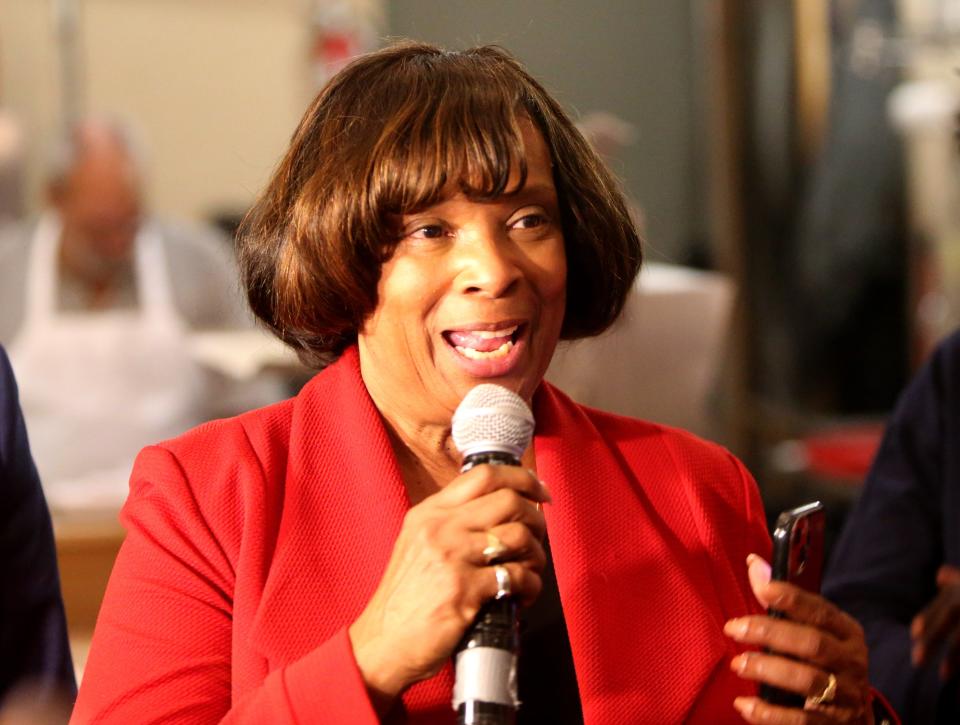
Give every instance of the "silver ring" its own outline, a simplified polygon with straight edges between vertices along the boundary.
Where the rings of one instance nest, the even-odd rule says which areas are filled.
[[[510,596],[512,592],[512,585],[509,572],[505,566],[498,565],[493,568],[496,577],[498,589],[497,588],[496,599],[499,599]]]

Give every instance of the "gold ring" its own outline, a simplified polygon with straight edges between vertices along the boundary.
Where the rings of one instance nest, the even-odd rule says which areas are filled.
[[[837,678],[833,673],[829,673],[828,680],[823,690],[818,695],[807,697],[807,704],[814,706],[833,702],[836,695],[837,687]]]
[[[482,550],[482,554],[487,564],[491,563],[495,560],[503,556],[508,550],[501,540],[489,530],[486,532],[487,546]]]
[[[504,565],[496,565],[494,569],[498,587],[496,595],[496,599],[510,596],[512,592],[512,585],[509,572]]]

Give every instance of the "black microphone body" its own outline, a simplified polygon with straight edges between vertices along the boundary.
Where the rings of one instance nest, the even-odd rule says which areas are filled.
[[[478,647],[498,649],[508,653],[511,658],[519,656],[519,633],[517,604],[512,596],[490,599],[483,606],[454,651],[455,662],[462,651]],[[469,698],[460,703],[457,708],[459,725],[513,725],[516,720],[516,707],[512,705]],[[510,454],[499,452],[482,452],[466,456],[460,472],[465,472],[477,465],[486,464],[519,466],[520,462]],[[456,675],[462,676],[458,666]]]
[[[516,660],[519,653],[519,630],[517,602],[511,595],[488,600],[482,607],[454,651],[455,672],[454,703],[460,725],[513,725],[516,721],[517,706]],[[532,437],[533,417],[525,403],[514,393],[498,386],[488,384],[475,387],[465,398],[454,417],[454,442],[464,455],[461,473],[482,464],[519,466],[522,453]]]

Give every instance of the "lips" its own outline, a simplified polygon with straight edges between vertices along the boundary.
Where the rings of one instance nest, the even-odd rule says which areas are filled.
[[[502,356],[508,353],[514,342],[514,335],[518,329],[518,325],[511,325],[493,330],[456,330],[448,331],[447,338],[457,351],[472,359],[481,359],[498,356]]]
[[[483,328],[447,330],[443,334],[447,342],[461,357],[477,362],[502,360],[509,356],[521,334],[521,323],[514,322],[480,326]]]

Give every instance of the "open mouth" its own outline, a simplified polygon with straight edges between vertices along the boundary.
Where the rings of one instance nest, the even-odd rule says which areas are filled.
[[[522,334],[524,324],[508,324],[494,329],[478,330],[448,330],[443,333],[445,340],[461,355],[471,360],[480,361],[498,360],[507,357]]]

